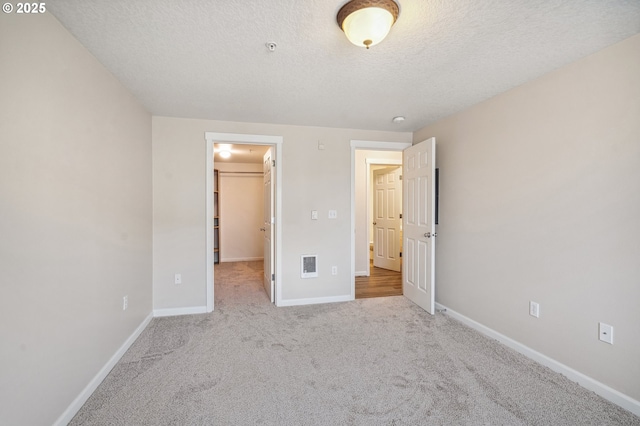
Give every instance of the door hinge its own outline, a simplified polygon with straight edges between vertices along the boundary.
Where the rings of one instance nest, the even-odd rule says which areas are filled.
[[[271,280],[274,281],[275,281],[275,274],[272,274],[271,276]]]
[[[401,175],[399,175],[399,180],[402,181],[403,180],[403,176]]]
[[[272,167],[275,167],[276,165],[276,161],[274,160],[272,160]]]
[[[402,219],[402,215],[400,212],[399,217],[401,219]]]

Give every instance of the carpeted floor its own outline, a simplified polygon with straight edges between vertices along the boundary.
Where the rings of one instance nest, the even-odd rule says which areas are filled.
[[[640,418],[610,403],[561,376],[444,315],[430,316],[402,296],[359,300],[347,303],[280,308],[270,305],[261,284],[261,265],[259,261],[216,265],[215,311],[210,314],[154,319],[72,421],[72,425],[604,425],[640,425]]]

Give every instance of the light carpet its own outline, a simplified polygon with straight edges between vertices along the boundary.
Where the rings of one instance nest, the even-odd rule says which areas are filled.
[[[402,296],[359,300],[353,302],[282,308],[271,306],[261,285],[262,268],[258,261],[216,265],[215,312],[208,314],[154,319],[74,418],[71,425],[640,425],[640,418],[493,340],[442,314],[431,316]]]

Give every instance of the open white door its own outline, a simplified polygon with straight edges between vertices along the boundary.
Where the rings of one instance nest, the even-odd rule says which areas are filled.
[[[274,210],[274,192],[272,150],[268,149],[264,156],[263,161],[264,195],[264,226],[262,229],[264,233],[264,287],[272,303],[275,301],[274,280],[274,249],[273,226],[275,217]]]
[[[435,202],[435,138],[431,138],[404,150],[403,161],[403,253],[404,260],[403,289],[404,295],[431,314],[435,313],[434,281],[435,275]]]
[[[401,217],[402,195],[401,166],[396,166],[373,171],[374,177],[373,181],[374,203],[373,208],[374,250],[373,263],[375,267],[401,272],[401,231],[402,221]]]

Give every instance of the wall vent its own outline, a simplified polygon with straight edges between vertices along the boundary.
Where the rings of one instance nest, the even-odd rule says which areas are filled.
[[[301,278],[309,278],[318,277],[317,255],[301,255]]]

